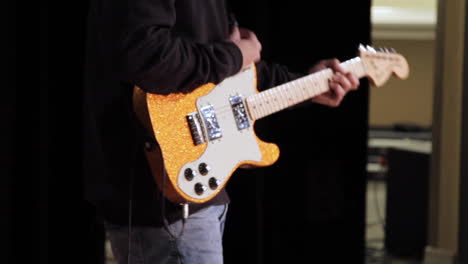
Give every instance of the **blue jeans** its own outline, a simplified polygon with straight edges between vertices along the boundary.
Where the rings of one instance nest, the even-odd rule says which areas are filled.
[[[223,263],[222,237],[224,229],[224,226],[228,205],[215,205],[210,206],[190,215],[186,221],[183,234],[181,237],[174,239],[167,231],[164,227],[132,226],[131,235],[130,263],[127,263],[129,241],[128,238],[128,226],[123,226],[106,223],[106,229],[114,256],[118,264],[219,264]],[[182,221],[177,221],[169,225],[170,230],[175,237],[180,233],[182,226]]]

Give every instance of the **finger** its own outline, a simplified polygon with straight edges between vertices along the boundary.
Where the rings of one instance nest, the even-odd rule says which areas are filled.
[[[340,64],[339,60],[335,59],[333,62],[332,66],[331,67],[332,69],[335,73],[339,73],[345,75],[348,71]]]
[[[337,107],[340,104],[341,100],[341,99],[334,94],[332,93],[328,93],[319,96],[315,98],[314,102],[329,106],[333,107]]]
[[[334,66],[339,64],[339,60],[335,58],[331,58],[333,59],[326,59],[319,62],[320,64],[324,64],[325,66],[330,68],[334,67]]]
[[[236,25],[234,28],[233,26],[231,33],[229,37],[229,39],[233,41],[240,40],[241,38],[240,32],[238,27]]]
[[[316,64],[309,68],[308,72],[311,73],[317,72],[330,67],[329,65],[333,64],[332,63],[330,59],[328,60],[322,60],[316,63]]]
[[[344,97],[346,93],[346,92],[342,86],[337,82],[330,82],[329,87],[330,87],[330,91],[332,92],[334,99],[339,99]]]
[[[257,39],[257,38],[254,32],[248,29],[244,28],[239,28],[239,30],[241,38],[248,39]]]
[[[319,63],[315,65],[310,68],[309,67],[308,73],[314,73],[322,70],[327,68],[326,65],[322,64],[323,63]]]
[[[239,30],[241,37],[246,38],[252,33],[251,31],[245,28],[239,27]]]
[[[240,28],[240,34],[241,38],[246,39],[250,41],[256,45],[257,49],[262,50],[262,46],[260,41],[258,39],[255,33],[254,32],[244,28]]]
[[[352,85],[350,81],[346,76],[347,75],[343,75],[338,73],[332,77],[332,82],[334,82],[340,84],[343,90],[346,92],[352,89]]]
[[[356,75],[350,72],[349,71],[346,75],[351,84],[353,90],[357,90],[360,84],[359,80]]]
[[[258,62],[261,60],[261,56],[259,52],[256,57],[255,55],[253,62],[257,63]]]
[[[325,66],[329,68],[336,69],[334,68],[339,68],[340,66],[340,61],[338,59],[334,58],[332,59],[327,59],[322,61]]]
[[[330,68],[336,73],[346,74],[347,72],[343,66],[341,66],[341,64],[339,60],[335,58],[331,59],[328,59],[324,61],[326,66],[329,68]]]

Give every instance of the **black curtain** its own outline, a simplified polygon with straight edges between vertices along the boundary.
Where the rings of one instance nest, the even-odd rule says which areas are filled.
[[[1,122],[0,131],[0,206],[1,213],[0,222],[1,229],[0,234],[0,246],[3,252],[1,262],[10,263],[12,258],[14,230],[12,229],[14,220],[13,213],[13,205],[12,207],[14,192],[12,189],[13,185],[13,177],[12,172],[14,167],[13,150],[14,144],[13,139],[15,119],[14,113],[16,106],[16,81],[15,77],[16,67],[16,39],[15,35],[16,19],[15,15],[16,7],[15,3],[10,1],[3,3],[2,8],[4,11],[0,17],[0,26],[2,34],[4,40],[0,42],[0,50],[7,51],[2,53],[1,66],[2,93],[0,107],[0,118]]]
[[[368,81],[362,80],[360,89],[348,95],[338,109],[315,105],[283,112],[261,120],[256,123],[257,134],[265,140],[277,143],[281,151],[280,160],[272,166],[251,171],[241,169],[232,176],[227,188],[232,199],[225,235],[225,263],[343,263],[364,263],[365,247],[365,214],[366,158],[368,111]],[[303,72],[320,59],[335,57],[344,60],[357,56],[357,45],[370,43],[370,1],[347,1],[343,2],[329,1],[274,2],[265,0],[251,1],[236,0],[231,4],[240,25],[254,30],[263,44],[262,58],[288,65],[292,70]]]
[[[40,27],[40,66],[35,62],[34,69],[40,72],[40,90],[34,86],[37,97],[32,97],[34,107],[28,115],[20,119],[24,121],[33,115],[38,124],[33,136],[39,138],[39,144],[29,157],[34,160],[40,173],[34,174],[30,193],[23,196],[34,209],[32,217],[26,220],[30,225],[27,230],[34,230],[34,235],[29,243],[36,254],[32,255],[35,262],[39,259],[39,263],[75,263],[104,264],[104,245],[105,235],[102,223],[96,217],[94,208],[83,199],[82,172],[82,106],[83,74],[86,32],[86,22],[89,1],[66,2],[62,1],[40,3],[40,22],[25,22],[20,30],[22,40],[20,46],[32,46],[31,36],[25,33],[36,27]],[[24,246],[28,244],[27,240],[31,235],[24,235],[14,238],[20,241],[14,256],[23,256]],[[15,152],[23,152],[25,148],[16,148]],[[27,6],[22,6],[21,11],[28,10]],[[22,96],[26,91],[20,88],[19,90]],[[20,208],[16,202],[13,207]],[[33,47],[37,53],[37,46]],[[15,189],[22,188],[22,184]]]

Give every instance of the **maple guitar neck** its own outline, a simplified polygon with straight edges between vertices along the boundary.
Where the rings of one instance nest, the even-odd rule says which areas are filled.
[[[312,98],[329,90],[329,80],[333,75],[333,71],[328,68],[323,70],[316,72],[278,86],[250,96],[246,98],[246,102],[250,115],[253,120],[257,120],[264,117],[280,111]],[[367,74],[364,64],[359,56],[340,64],[346,70],[354,73],[359,78],[365,77]]]

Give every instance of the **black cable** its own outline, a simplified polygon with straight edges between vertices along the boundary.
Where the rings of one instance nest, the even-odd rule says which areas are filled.
[[[132,202],[133,184],[133,180],[134,172],[133,174],[134,169],[132,167],[132,171],[130,179],[129,189],[129,207],[128,224],[129,228],[128,229],[128,245],[127,264],[131,264],[131,244],[132,224]]]
[[[138,138],[139,124],[134,112],[129,110],[129,120],[133,129],[134,135],[134,140],[135,140],[131,146],[132,159],[130,167],[129,192],[128,225],[128,243],[127,260],[127,264],[131,264],[131,239],[132,231],[133,197],[133,189],[134,179],[136,175],[135,170],[137,162],[139,150],[141,150],[139,142],[142,142]],[[130,107],[131,109],[133,105],[131,102]],[[128,97],[133,99],[133,96]],[[132,89],[130,91],[134,92]]]
[[[175,240],[179,239],[183,234],[185,229],[186,218],[188,214],[184,211],[188,209],[188,204],[183,204],[182,215],[183,213],[182,221],[182,225],[180,233],[176,236],[173,233],[169,228],[169,224],[166,217],[165,206],[165,191],[167,174],[166,171],[164,164],[163,165],[163,176],[162,183],[161,200],[160,198],[161,206],[161,214],[164,226],[166,230],[174,241]]]

